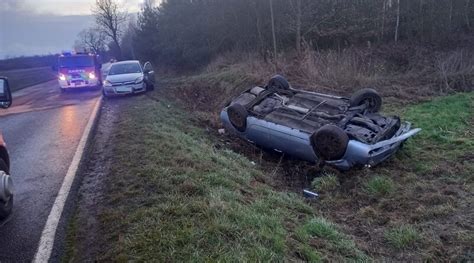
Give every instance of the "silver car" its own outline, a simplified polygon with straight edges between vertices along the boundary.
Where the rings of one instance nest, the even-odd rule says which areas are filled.
[[[131,60],[129,61],[124,61],[113,63],[108,70],[104,81],[103,82],[103,95],[106,96],[139,93],[154,89],[155,81],[154,72],[150,62],[146,62],[142,68],[140,62],[136,60]]]
[[[348,98],[294,89],[290,85],[282,76],[277,75],[272,78],[266,86],[258,86],[247,90],[234,99],[222,110],[220,116],[225,128],[242,138],[264,148],[275,150],[313,163],[328,164],[342,170],[347,170],[354,166],[372,166],[378,164],[393,155],[408,138],[418,133],[421,129],[411,129],[411,124],[407,122],[401,122],[397,116],[385,117],[378,113],[382,104],[382,100],[375,90],[369,88],[360,90]]]

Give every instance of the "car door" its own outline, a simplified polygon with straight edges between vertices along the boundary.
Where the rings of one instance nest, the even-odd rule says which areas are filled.
[[[146,62],[143,67],[145,80],[149,83],[154,85],[155,83],[155,77],[153,67],[151,63],[150,62]]]

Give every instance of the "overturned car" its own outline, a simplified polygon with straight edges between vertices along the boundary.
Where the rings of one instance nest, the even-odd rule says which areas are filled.
[[[313,163],[328,164],[342,170],[347,170],[354,166],[373,166],[385,160],[394,154],[408,138],[418,133],[421,129],[411,129],[411,124],[407,122],[401,122],[398,117],[386,117],[379,114],[382,104],[382,100],[375,90],[368,88],[357,91],[349,98],[293,89],[284,77],[277,75],[270,80],[266,86],[258,86],[248,89],[228,103],[221,113],[220,117],[226,129],[251,142],[263,148],[275,150]]]

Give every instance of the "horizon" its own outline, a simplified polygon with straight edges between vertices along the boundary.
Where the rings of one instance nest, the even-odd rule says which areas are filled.
[[[64,50],[72,50],[78,33],[83,30],[94,25],[95,21],[91,10],[96,0],[75,0],[71,1],[65,0],[3,0],[0,4],[0,60],[17,57],[54,54],[59,53]],[[131,14],[139,13],[145,0],[130,0],[132,1],[119,0],[121,8]]]

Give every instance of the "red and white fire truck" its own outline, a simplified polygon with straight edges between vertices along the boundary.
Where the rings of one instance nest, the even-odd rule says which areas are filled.
[[[66,89],[75,88],[101,87],[102,83],[101,68],[101,64],[99,61],[98,55],[91,53],[62,52],[58,59],[58,79],[61,91],[65,91]]]

